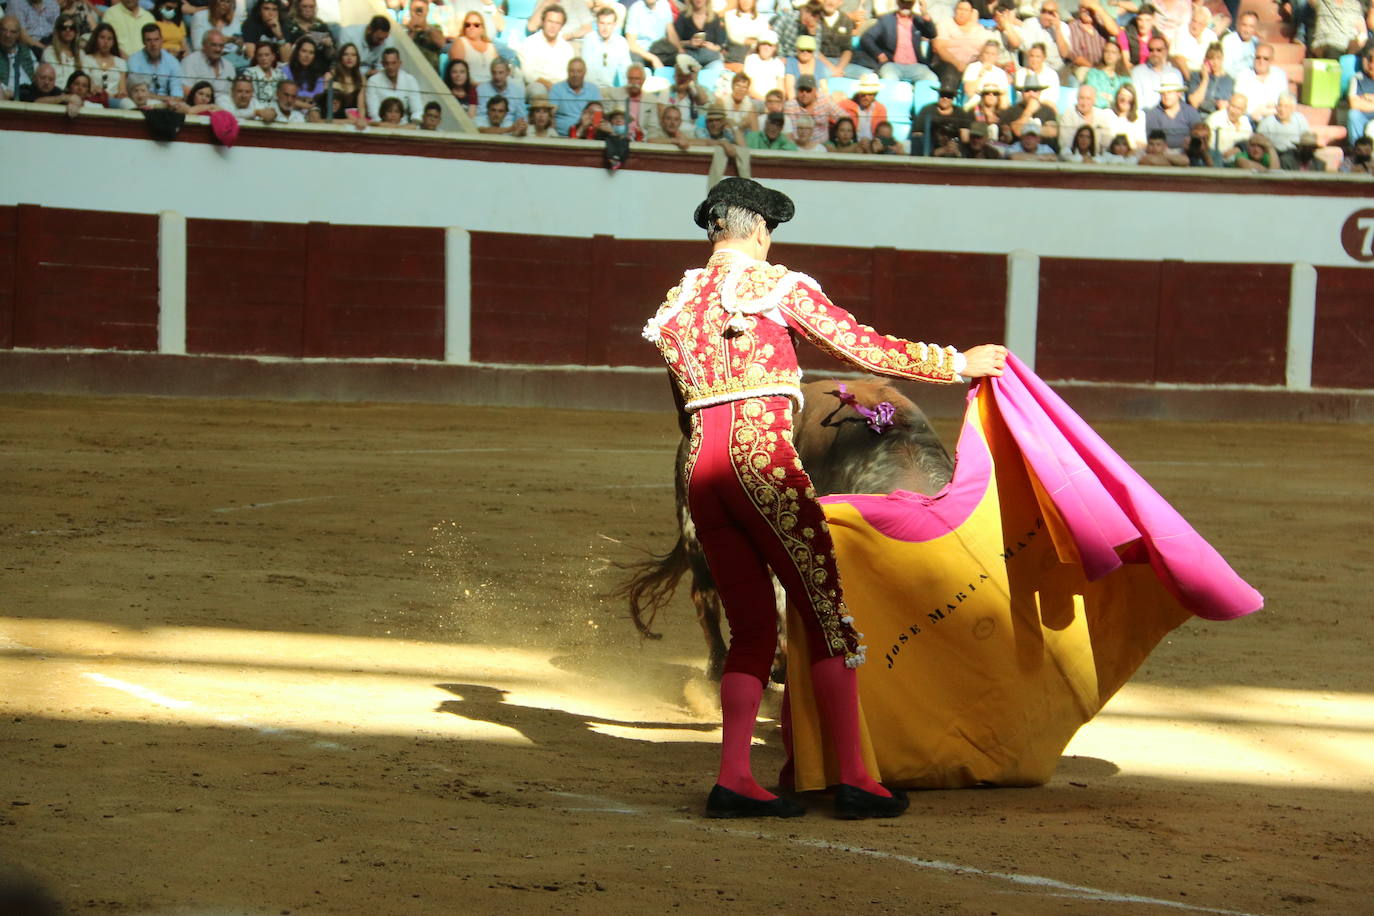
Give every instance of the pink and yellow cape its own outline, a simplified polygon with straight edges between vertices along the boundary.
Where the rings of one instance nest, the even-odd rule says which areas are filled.
[[[910,787],[1022,786],[1046,783],[1071,737],[1126,681],[1165,634],[1193,615],[1223,621],[1259,610],[1263,597],[1240,578],[1204,539],[1039,378],[1011,355],[1005,376],[978,384],[970,392],[952,482],[934,497],[900,491],[885,495],[840,495],[824,498],[848,605],[866,639],[868,662],[858,669],[868,763],[883,782]],[[805,646],[796,621],[790,621],[788,676],[796,788],[821,789],[838,781],[811,695]]]

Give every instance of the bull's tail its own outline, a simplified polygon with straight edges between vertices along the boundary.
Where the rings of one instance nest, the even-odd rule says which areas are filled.
[[[686,536],[680,535],[674,547],[664,556],[652,555],[647,559],[635,563],[619,564],[621,568],[633,573],[630,579],[613,592],[612,596],[628,600],[633,621],[643,638],[660,639],[661,634],[652,630],[652,625],[659,610],[672,599],[681,577],[692,568]]]

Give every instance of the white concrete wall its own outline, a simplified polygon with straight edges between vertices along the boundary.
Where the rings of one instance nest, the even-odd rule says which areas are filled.
[[[193,217],[444,227],[585,237],[595,234],[654,239],[700,239],[689,215],[706,190],[704,156],[697,175],[468,161],[411,156],[365,155],[123,139],[0,130],[0,162],[24,163],[23,180],[0,181],[0,202],[152,213],[169,210]],[[771,182],[796,200],[799,216],[777,233],[780,241],[865,247],[882,245],[911,250],[1002,253],[1019,250],[1035,256],[1360,266],[1340,246],[1340,228],[1351,212],[1368,205],[1370,185],[1349,184],[1351,197],[974,187],[826,181],[821,169],[816,179]],[[102,162],[100,182],[71,182],[71,162]],[[1226,175],[1216,180],[1263,183],[1265,179]],[[462,141],[422,137],[416,143]]]

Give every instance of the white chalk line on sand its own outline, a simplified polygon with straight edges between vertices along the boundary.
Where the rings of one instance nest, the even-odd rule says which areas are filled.
[[[1045,896],[1110,903],[1130,903],[1227,916],[1253,916],[1246,912],[1195,905],[1167,899],[1109,891],[1035,875],[998,872],[945,861],[924,859],[899,853],[810,838],[770,835],[770,839],[783,841],[794,845],[877,858],[962,877],[986,878],[1008,882],[1019,887],[1040,891]],[[652,812],[614,799],[561,791],[550,794],[583,802],[588,806],[562,809],[571,812],[596,812],[647,815]],[[745,831],[692,819],[672,818],[671,822],[752,839],[765,838],[759,831]]]
[[[322,496],[291,498],[268,502],[255,503],[239,506],[216,508],[211,511],[218,513],[227,513],[248,510],[252,510],[283,505],[332,500],[341,498],[337,495],[324,495]]]
[[[958,876],[993,879],[1040,891],[1046,896],[1114,903],[1129,903],[1226,916],[1253,916],[1246,912],[1198,905],[1141,895],[1120,893],[1066,882],[1043,876],[992,871],[972,866],[817,839],[792,836],[776,837],[794,845],[846,853],[897,862],[918,868]],[[196,706],[193,702],[165,696],[149,688],[95,672],[84,672],[82,677],[104,686],[169,709],[185,710]],[[558,791],[551,795],[583,802],[584,806],[563,808],[569,812],[645,815],[648,811],[621,801],[590,795]],[[291,739],[304,739],[308,737],[282,728],[255,724],[241,716],[215,715],[214,720],[226,724],[250,728],[262,734]],[[759,838],[758,831],[745,831],[684,819],[673,819],[674,822],[749,838]],[[32,651],[37,650],[0,635],[0,647]],[[332,750],[350,750],[345,746],[332,741],[315,740],[311,746]]]
[[[165,696],[149,688],[95,672],[84,672],[81,676],[100,685],[117,690],[156,705],[171,709],[182,710],[194,708],[196,704],[190,701]],[[288,729],[259,724],[239,715],[211,714],[215,722],[250,729],[264,735],[269,735],[291,740],[309,740],[309,736]],[[351,750],[346,746],[335,742],[316,739],[310,742],[313,747],[330,750]]]
[[[894,861],[924,869],[955,875],[989,878],[1043,891],[1048,896],[1090,900],[1112,903],[1130,903],[1227,916],[1253,916],[1242,911],[1202,906],[1167,899],[1108,891],[1083,885],[1078,885],[1042,876],[991,871],[975,867],[937,860],[929,860],[898,853],[860,847],[818,839],[787,837],[788,842],[798,845]],[[726,832],[754,838],[759,834],[722,828]]]

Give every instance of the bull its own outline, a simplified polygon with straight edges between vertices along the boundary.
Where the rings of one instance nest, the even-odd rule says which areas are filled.
[[[951,481],[954,463],[921,409],[887,382],[873,377],[849,381],[825,380],[803,384],[804,405],[794,418],[794,447],[819,496],[841,493],[888,493],[899,489],[933,496]],[[695,536],[682,473],[687,457],[688,441],[684,438],[677,449],[675,502],[680,536],[670,552],[626,566],[632,577],[614,593],[628,601],[634,623],[643,638],[662,638],[652,627],[659,611],[672,599],[683,575],[691,574],[690,594],[708,650],[707,675],[719,681],[727,649],[721,628],[722,608],[706,559]],[[778,655],[773,668],[773,679],[781,683],[785,670],[785,642],[780,631]],[[778,587],[781,632],[783,592]]]

